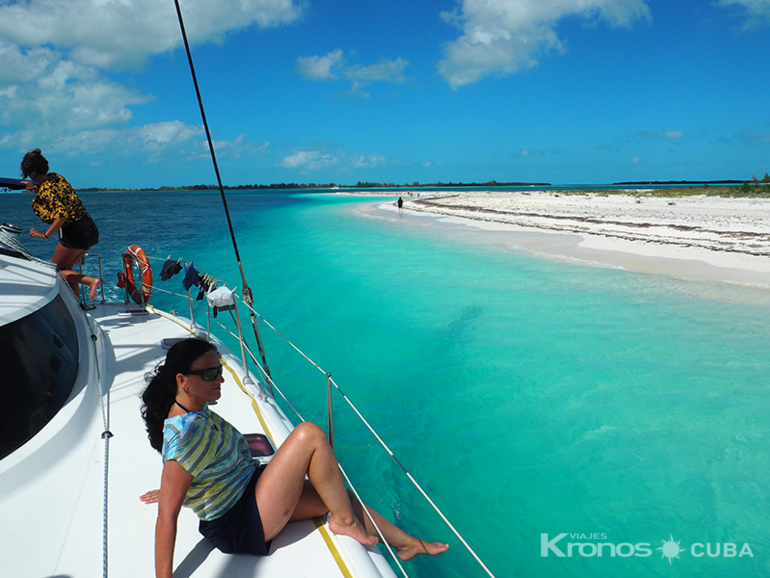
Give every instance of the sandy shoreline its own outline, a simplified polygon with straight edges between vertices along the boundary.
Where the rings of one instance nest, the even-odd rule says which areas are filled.
[[[627,194],[576,193],[534,192],[422,192],[420,197],[405,196],[402,218],[431,217],[444,225],[470,227],[496,234],[497,240],[513,244],[540,256],[565,259],[647,273],[675,275],[688,278],[726,281],[770,288],[770,200],[759,198],[731,198],[699,196],[660,197],[648,195],[643,191],[631,191]],[[398,217],[395,202],[376,203],[377,210]],[[499,233],[510,233],[503,240]]]

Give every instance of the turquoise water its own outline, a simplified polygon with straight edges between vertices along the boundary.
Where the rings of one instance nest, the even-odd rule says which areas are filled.
[[[330,196],[240,192],[228,194],[241,253],[258,310],[331,374],[497,576],[767,576],[770,545],[764,526],[770,512],[769,442],[770,306],[766,291],[568,264],[534,258],[509,246],[396,216],[376,218],[360,209],[372,199]],[[153,257],[180,256],[233,285],[241,285],[218,194],[82,194],[103,235],[99,248],[113,280],[120,252],[136,241]],[[451,551],[438,559],[421,559],[406,565],[413,576],[482,576],[475,563],[382,453],[370,454],[376,443],[337,401],[338,454],[367,501],[416,534],[451,543]],[[316,370],[306,368],[277,338],[262,329],[273,376],[305,418],[325,422],[325,377]],[[2,195],[3,219],[27,228],[38,225],[24,195]],[[158,292],[152,302],[165,309],[187,310]],[[54,244],[36,240],[27,244],[38,254],[47,257]],[[541,538],[551,539],[569,533],[542,556]],[[670,536],[679,544],[679,557],[670,548],[658,550]],[[179,276],[157,286],[180,291]],[[597,543],[607,543],[602,556],[591,555]],[[568,542],[585,544],[566,557]]]

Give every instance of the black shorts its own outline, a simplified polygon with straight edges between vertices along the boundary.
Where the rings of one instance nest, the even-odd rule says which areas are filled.
[[[60,244],[67,248],[82,250],[87,250],[99,242],[99,232],[97,227],[93,220],[88,216],[77,221],[65,223],[61,228]]]
[[[220,551],[230,554],[244,553],[260,556],[266,556],[269,551],[270,544],[266,543],[262,525],[256,502],[255,491],[256,482],[264,467],[258,465],[240,499],[223,516],[211,521],[200,521],[199,528],[200,533],[214,544]]]

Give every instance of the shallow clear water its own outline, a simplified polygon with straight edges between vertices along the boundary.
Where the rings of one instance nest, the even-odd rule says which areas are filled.
[[[334,378],[497,576],[763,576],[768,574],[769,457],[770,302],[765,291],[542,260],[470,233],[363,211],[361,198],[241,192],[228,195],[246,273],[259,310]],[[234,286],[241,285],[218,195],[207,193],[82,194],[101,231],[108,281],[115,278],[120,251],[137,242],[152,256],[181,256]],[[369,455],[375,443],[337,400],[338,453],[367,500],[417,534],[452,543],[448,555],[406,564],[416,576],[482,576],[464,549],[381,454]],[[307,368],[266,329],[262,329],[273,376],[305,418],[325,422],[325,376]],[[2,219],[28,228],[37,225],[25,195],[1,195]],[[593,546],[574,547],[572,556],[557,557],[571,543],[641,544],[629,556],[591,555]],[[541,535],[551,540],[562,533],[596,534],[600,537],[564,537],[543,557]],[[157,291],[152,301],[161,308],[187,310]],[[54,243],[35,240],[27,243],[38,255],[47,256]],[[181,291],[180,276],[156,286]],[[657,549],[671,536],[682,552]],[[736,556],[725,555],[724,543],[736,543]],[[753,555],[737,555],[747,543]]]

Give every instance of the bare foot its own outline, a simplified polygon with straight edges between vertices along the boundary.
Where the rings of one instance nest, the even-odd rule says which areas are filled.
[[[87,283],[90,288],[90,301],[96,300],[97,296],[97,290],[101,282],[98,278],[94,278]]]
[[[410,560],[418,555],[425,554],[435,556],[440,554],[448,550],[449,545],[438,542],[426,542],[420,539],[415,538],[415,541],[397,550],[399,558],[404,561]]]
[[[329,521],[329,528],[336,534],[344,535],[352,538],[364,545],[373,545],[378,542],[378,538],[367,533],[362,524],[354,517],[352,524],[345,524],[339,523],[332,518]]]
[[[160,489],[156,489],[147,492],[138,498],[144,503],[148,505],[151,504],[159,502],[159,495]]]

